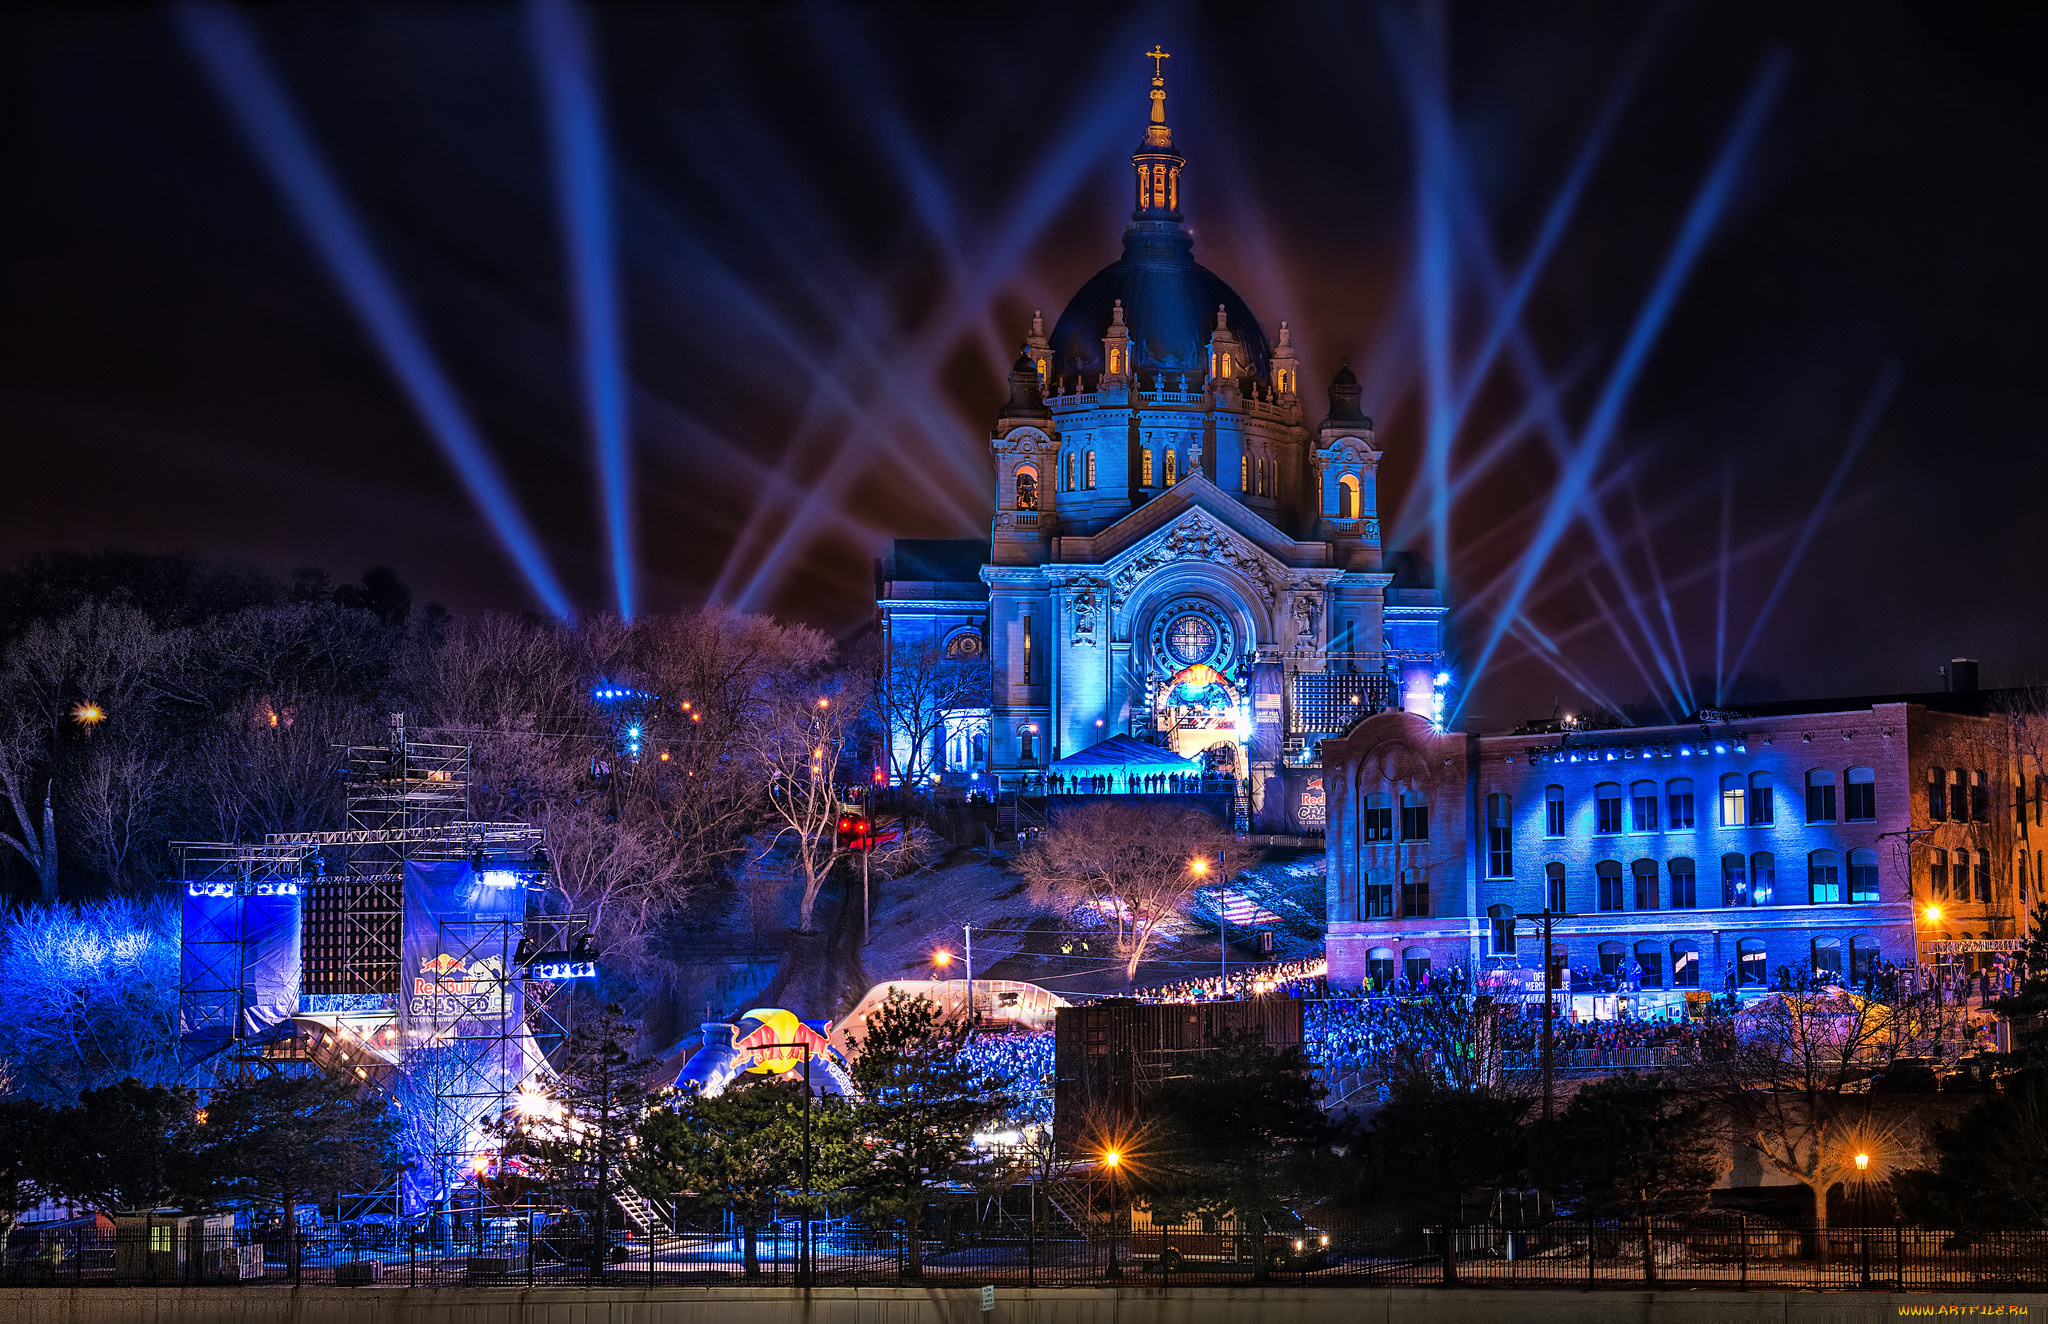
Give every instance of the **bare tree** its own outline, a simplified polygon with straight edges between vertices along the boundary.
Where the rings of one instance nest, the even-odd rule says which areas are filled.
[[[74,808],[84,854],[118,888],[131,883],[130,871],[138,856],[147,857],[160,845],[159,812],[168,793],[165,777],[170,762],[132,747],[104,743],[90,753],[74,792]]]
[[[37,752],[36,743],[24,733],[0,742],[0,789],[4,789],[18,829],[13,833],[0,831],[0,838],[31,867],[38,881],[40,898],[46,906],[57,902],[59,860],[54,809],[54,780],[45,779],[39,815],[29,804],[34,788],[30,780]]]
[[[884,660],[881,682],[875,692],[875,709],[891,768],[897,780],[906,787],[924,784],[936,770],[936,750],[947,738],[949,722],[959,722],[979,710],[984,731],[993,675],[986,653],[967,657],[949,657],[940,641],[926,639],[893,644]]]
[[[836,831],[843,801],[839,781],[841,763],[859,721],[866,694],[856,681],[842,676],[835,692],[790,687],[777,695],[756,746],[760,766],[769,779],[768,801],[778,828],[776,841],[788,843],[795,878],[801,885],[799,929],[811,931],[817,896],[841,853]]]
[[[1129,980],[1135,980],[1137,968],[1162,925],[1183,911],[1198,887],[1225,882],[1250,861],[1250,853],[1208,815],[1189,808],[1096,803],[1062,815],[1020,856],[1017,867],[1031,885],[1059,903],[1088,909],[1112,921]]]
[[[1877,1112],[1870,1082],[1900,1058],[1936,1051],[1954,1017],[1933,992],[1898,992],[1887,1001],[1848,992],[1806,974],[1780,969],[1778,989],[1739,1012],[1729,1035],[1702,1045],[1682,1069],[1684,1083],[1716,1104],[1734,1139],[1751,1146],[1774,1170],[1810,1189],[1816,1230],[1826,1230],[1829,1188],[1856,1175],[1855,1155],[1887,1152],[1888,1129]]]

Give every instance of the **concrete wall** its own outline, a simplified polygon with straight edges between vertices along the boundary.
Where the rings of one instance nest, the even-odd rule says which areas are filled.
[[[1240,1324],[1247,1320],[1297,1324],[1543,1324],[1592,1324],[1607,1320],[1652,1324],[1890,1324],[1907,1307],[1956,1318],[2048,1312],[2048,1294],[1871,1294],[1391,1289],[998,1289],[996,1310],[983,1314],[978,1289],[820,1289],[807,1296],[794,1290],[717,1288],[592,1292],[563,1290],[250,1289],[0,1289],[0,1318],[18,1324],[383,1324],[417,1324],[453,1320],[466,1324]]]

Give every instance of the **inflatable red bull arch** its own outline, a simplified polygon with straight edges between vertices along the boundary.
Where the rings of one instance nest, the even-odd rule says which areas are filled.
[[[829,1041],[831,1021],[804,1021],[785,1009],[750,1009],[735,1022],[704,1022],[702,1043],[673,1082],[678,1090],[689,1090],[708,1097],[720,1094],[743,1075],[776,1076],[802,1074],[808,1045],[812,1088],[852,1097],[855,1092],[845,1058]]]

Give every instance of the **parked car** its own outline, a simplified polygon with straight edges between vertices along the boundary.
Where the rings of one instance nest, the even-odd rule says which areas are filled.
[[[1132,1210],[1130,1244],[1132,1256],[1171,1272],[1194,1264],[1237,1268],[1255,1265],[1262,1260],[1274,1271],[1298,1271],[1322,1267],[1328,1261],[1330,1241],[1328,1234],[1311,1226],[1290,1210],[1246,1217],[1235,1212],[1197,1215],[1175,1221],[1157,1220],[1149,1208],[1139,1207]]]
[[[531,1252],[536,1260],[552,1260],[567,1264],[590,1264],[595,1246],[595,1234],[588,1220],[580,1213],[568,1213],[556,1217],[535,1231]],[[624,1228],[608,1225],[606,1233],[605,1263],[620,1263],[628,1258]]]

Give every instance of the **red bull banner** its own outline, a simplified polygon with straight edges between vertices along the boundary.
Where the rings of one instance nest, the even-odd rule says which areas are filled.
[[[404,1014],[414,1030],[459,1038],[500,1033],[500,1020],[517,1028],[521,1011],[518,983],[511,976],[512,957],[524,918],[525,891],[518,874],[475,870],[463,862],[406,862],[405,871],[404,961],[403,986]]]

